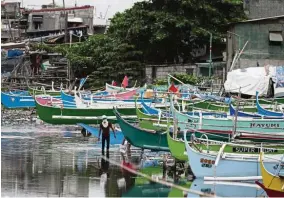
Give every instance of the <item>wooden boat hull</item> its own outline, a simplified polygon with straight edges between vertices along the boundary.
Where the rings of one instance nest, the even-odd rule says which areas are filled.
[[[142,148],[145,149],[149,149],[159,151],[169,151],[167,140],[166,133],[160,133],[153,130],[149,130],[140,128],[132,125],[122,118],[117,109],[114,109],[114,113],[116,117],[118,123],[125,137],[130,144],[136,147]]]
[[[187,161],[188,159],[188,157],[186,153],[185,152],[186,148],[185,147],[184,141],[176,140],[171,137],[169,131],[167,131],[167,139],[169,148],[171,153],[173,157],[179,160],[183,161]]]
[[[263,183],[255,182],[264,189],[269,197],[284,197],[284,191],[283,187],[284,183],[284,177],[280,177],[279,175],[271,174],[277,172],[274,170],[273,172],[268,170],[266,166],[264,165],[263,152],[261,152],[260,155],[260,166]],[[278,162],[278,166],[275,167],[276,171],[278,168],[279,164]]]
[[[35,101],[33,97],[28,95],[18,95],[9,93],[1,92],[1,103],[5,106],[3,107],[11,109],[20,108],[34,108],[35,106]]]
[[[233,117],[229,118],[219,118],[198,116],[200,117],[194,116],[190,116],[186,114],[180,112],[175,109],[171,102],[171,110],[179,121],[178,126],[183,130],[192,128],[201,131],[215,133],[232,133],[233,128],[234,124],[234,120]],[[284,119],[269,119],[247,118],[238,118],[236,130],[238,132],[242,132],[240,131],[246,132],[251,131],[249,132],[267,133],[265,134],[274,133],[284,133]]]
[[[256,94],[256,103],[258,114],[265,116],[269,116],[282,117],[282,118],[284,117],[284,113],[271,111],[272,110],[267,110],[262,107],[259,103],[258,95],[258,91]]]
[[[266,193],[268,196],[269,197],[284,197],[284,192],[274,190],[267,188],[261,183],[257,181],[255,183],[259,185]]]
[[[102,109],[80,108],[63,108],[59,106],[53,106],[41,105],[36,99],[36,103],[37,113],[40,119],[47,123],[54,124],[75,124],[79,123],[90,124],[98,124],[102,121],[101,117],[102,115],[106,115],[111,122],[116,122],[115,116],[112,108],[106,109]],[[135,113],[135,108],[121,108],[120,110],[123,115],[127,116],[134,117]]]
[[[185,145],[187,153],[189,159],[189,164],[194,174],[197,178],[212,177],[238,177],[261,176],[261,171],[259,165],[258,156],[242,155],[238,155],[226,156],[222,154],[219,161],[217,166],[215,166],[216,159],[217,155],[204,153],[199,152],[190,147],[187,140],[185,140]],[[265,166],[268,170],[273,171],[277,161],[271,161],[269,160],[265,162]]]

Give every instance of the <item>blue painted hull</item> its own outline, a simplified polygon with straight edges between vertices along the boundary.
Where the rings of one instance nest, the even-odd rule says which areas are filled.
[[[116,138],[114,138],[114,135],[112,131],[110,133],[110,144],[121,144],[124,139],[124,136],[122,132],[121,131],[117,131],[115,132],[116,136]],[[80,123],[77,124],[82,127],[92,134],[92,136],[98,137],[99,133],[99,129],[94,127],[92,127],[86,124]]]
[[[238,111],[238,112],[237,116],[244,117],[250,117],[257,118],[261,118],[261,115],[257,114],[247,113],[242,111]],[[231,116],[235,116],[235,110],[233,106],[232,105],[231,103],[229,107],[230,107],[230,114]]]
[[[284,117],[284,113],[271,111],[265,109],[261,107],[260,103],[259,105],[258,93],[257,91],[256,96],[256,104],[258,112],[260,115],[269,116]]]
[[[18,95],[9,93],[1,92],[1,103],[5,106],[3,107],[11,109],[16,108],[31,108],[35,107],[35,101],[33,97],[22,93]]]
[[[259,164],[258,155],[252,156],[248,154],[241,155],[235,155],[231,154],[230,157],[224,157],[225,152],[220,158],[218,165],[215,168],[215,162],[217,154],[213,154],[201,153],[190,147],[188,142],[186,138],[186,133],[184,133],[184,140],[187,153],[189,159],[189,164],[194,174],[197,178],[212,177],[216,176],[217,177],[240,177],[257,176],[261,176],[261,172]],[[274,172],[275,165],[277,165],[279,161],[269,160],[264,161],[265,167],[269,172]],[[273,154],[271,157],[277,159]]]

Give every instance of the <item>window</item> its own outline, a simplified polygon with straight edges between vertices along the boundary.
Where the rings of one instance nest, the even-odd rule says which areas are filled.
[[[193,75],[194,69],[192,68],[187,68],[186,70],[186,74],[191,75]]]
[[[270,31],[269,34],[269,40],[271,45],[281,45],[281,44],[283,41],[283,35],[282,31]]]

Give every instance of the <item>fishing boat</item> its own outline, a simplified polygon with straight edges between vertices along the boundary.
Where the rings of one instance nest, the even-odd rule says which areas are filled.
[[[138,147],[144,149],[148,149],[158,151],[169,151],[166,135],[166,133],[148,129],[144,129],[137,126],[135,126],[126,121],[120,114],[117,109],[118,108],[114,108],[114,113],[116,117],[118,123],[125,137],[130,144],[136,147]]]
[[[284,190],[283,185],[284,187],[284,175],[276,174],[274,173],[277,172],[277,168],[279,171],[281,168],[276,167],[276,172],[274,169],[273,173],[270,171],[268,171],[263,162],[264,161],[263,156],[264,155],[262,151],[260,154],[260,167],[262,176],[263,184],[257,181],[256,182],[260,187],[264,189],[269,197],[284,197]],[[280,161],[278,165],[279,166],[283,166],[283,161]]]
[[[264,109],[259,103],[258,95],[259,95],[257,91],[256,93],[256,104],[258,112],[260,115],[267,116],[283,117],[284,119],[284,113],[282,112],[277,112],[269,110]]]
[[[115,97],[107,97],[109,96],[98,97],[94,95],[84,95],[78,94],[81,96],[79,97],[76,95],[72,96],[66,93],[62,92],[61,93],[61,97],[63,101],[64,106],[69,107],[76,107],[76,100],[81,102],[79,102],[79,103],[91,105],[92,107],[93,103],[95,105],[99,103],[106,103],[119,105],[120,104],[134,105],[136,99],[119,99]],[[152,103],[152,99],[146,99],[146,103]],[[140,102],[145,100],[144,99],[139,99],[138,98],[137,103],[142,103]],[[73,92],[76,94],[76,91]]]
[[[61,92],[61,90],[54,90],[54,82],[52,82],[52,83],[51,87],[52,86],[51,90],[45,90],[45,89],[42,85],[41,89],[35,88],[33,88],[28,85],[28,92],[31,93],[29,94],[33,96],[38,95],[44,95],[59,96]]]
[[[151,114],[147,114],[142,112],[136,105],[136,114],[138,119],[139,125],[139,127],[146,129],[155,130],[161,130],[161,128],[166,128],[168,122],[167,119],[157,116],[159,115]],[[169,122],[173,123],[172,122],[172,119],[169,118]],[[142,101],[142,107],[143,109],[143,104],[145,105],[144,101],[143,103]],[[154,124],[156,121],[157,125]]]
[[[106,87],[105,91],[106,91],[110,93],[115,93],[125,91],[130,91],[134,89],[135,89],[135,85],[133,88],[127,88],[115,86],[111,85],[107,83],[106,82]]]
[[[191,116],[178,111],[176,109],[171,101],[171,110],[179,122],[178,126],[183,130],[191,128],[196,129],[201,132],[208,133],[220,134],[225,134],[232,133],[234,127],[235,119],[234,117],[221,118],[212,116],[203,116],[201,111],[199,116]],[[272,133],[284,133],[284,119],[262,119],[254,118],[238,117],[236,125],[236,132],[259,132],[267,134]]]
[[[225,152],[225,148],[227,144],[223,144],[218,152],[203,152],[199,148],[194,149],[189,143],[186,138],[186,132],[184,132],[184,140],[187,153],[189,159],[189,164],[194,174],[197,178],[210,177],[244,177],[252,177],[261,175],[261,170],[259,166],[259,156],[254,154],[247,154],[231,153]],[[282,155],[278,154],[271,154],[269,158],[264,160],[264,164],[268,171],[272,171]],[[250,148],[258,148],[251,146],[245,145],[245,147]]]
[[[1,92],[1,103],[5,106],[3,107],[11,109],[16,108],[31,108],[35,107],[35,102],[34,98],[27,93],[21,93],[19,94],[11,92]]]
[[[188,159],[188,157],[186,153],[185,152],[185,145],[183,140],[173,139],[170,134],[169,130],[167,130],[167,139],[169,148],[171,153],[173,157],[181,161],[187,161]]]
[[[119,130],[116,129],[116,133],[115,131],[116,137],[114,137],[114,135],[111,131],[110,134],[110,144],[121,144],[124,138],[124,137],[123,133]],[[94,136],[98,138],[99,136],[99,129],[88,125],[86,124],[80,123],[76,124],[80,126],[83,128],[88,132],[89,132]]]
[[[48,105],[41,103],[40,97],[35,97],[35,101],[38,115],[40,119],[47,123],[54,124],[75,124],[79,123],[90,124],[96,124],[100,123],[102,119],[102,115],[106,115],[111,122],[116,122],[116,118],[113,112],[113,105],[107,104],[99,104],[97,108],[93,108],[85,107],[87,108],[69,107],[64,107],[64,109],[62,105]],[[136,113],[134,106],[125,106],[117,105],[117,107],[124,116],[130,118],[134,118]]]

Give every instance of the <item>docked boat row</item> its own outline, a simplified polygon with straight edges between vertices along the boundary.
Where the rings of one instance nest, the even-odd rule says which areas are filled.
[[[177,161],[188,162],[196,178],[206,179],[227,178],[234,179],[238,178],[257,179],[273,174],[280,182],[283,177],[275,175],[276,167],[282,167],[284,152],[284,105],[280,99],[261,99],[256,91],[255,100],[245,100],[238,98],[222,97],[200,92],[193,86],[187,89],[182,86],[175,86],[169,82],[169,89],[157,92],[158,88],[147,89],[148,86],[127,88],[107,84],[104,90],[93,92],[81,90],[81,86],[70,91],[61,89],[60,91],[31,88],[27,91],[19,91],[1,92],[1,101],[5,108],[35,108],[39,119],[49,124],[64,124],[79,125],[93,136],[98,137],[98,130],[95,125],[100,124],[103,115],[118,127],[116,138],[111,136],[110,144],[119,144],[125,139],[133,146],[154,151],[168,151]],[[281,190],[278,185],[271,187],[264,180],[263,183],[258,183],[262,188],[272,193]]]

